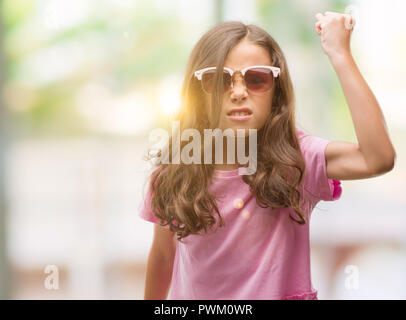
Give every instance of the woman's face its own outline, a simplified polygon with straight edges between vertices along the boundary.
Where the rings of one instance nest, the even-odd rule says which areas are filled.
[[[271,103],[274,85],[270,91],[262,93],[252,93],[246,89],[241,72],[234,75],[234,81],[233,88],[231,88],[223,94],[222,108],[220,118],[219,129],[224,130],[231,127],[236,135],[236,129],[261,129],[270,115]],[[244,39],[231,50],[226,58],[224,66],[236,70],[241,70],[246,67],[257,65],[272,65],[268,52],[263,48]],[[250,108],[251,116],[244,120],[237,120],[234,114],[229,113],[234,108]],[[248,130],[245,130],[245,135],[248,136]]]

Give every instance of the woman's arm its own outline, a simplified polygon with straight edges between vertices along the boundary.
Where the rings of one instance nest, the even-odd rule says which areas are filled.
[[[176,244],[173,232],[158,225],[154,225],[154,237],[152,246],[148,257],[144,298],[146,300],[166,300],[168,295],[169,290],[172,277],[173,266],[176,249]]]
[[[358,144],[343,142],[332,142],[327,145],[326,150],[327,172],[329,178],[340,179],[359,179],[375,176],[391,170],[394,165],[396,154],[389,137],[383,114],[375,97],[360,72],[352,56],[350,48],[350,38],[352,30],[346,28],[346,15],[327,11],[324,15],[317,13],[316,31],[321,36],[322,48],[329,58],[337,74],[350,110],[357,137]]]

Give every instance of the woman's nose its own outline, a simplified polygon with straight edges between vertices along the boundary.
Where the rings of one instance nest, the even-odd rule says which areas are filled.
[[[246,99],[248,95],[246,86],[245,85],[244,80],[242,76],[238,76],[233,79],[233,86],[231,89],[231,93],[230,97],[233,102],[236,102],[241,101]]]

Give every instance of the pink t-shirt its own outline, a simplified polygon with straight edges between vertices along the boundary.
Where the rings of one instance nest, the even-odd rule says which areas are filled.
[[[305,196],[302,201],[306,210],[307,223],[301,226],[289,218],[289,212],[296,220],[298,217],[292,208],[275,209],[261,208],[240,175],[237,170],[227,171],[215,170],[210,191],[223,197],[216,202],[226,225],[203,235],[190,235],[183,239],[185,243],[177,241],[169,299],[193,299],[206,300],[210,299],[247,300],[299,299],[308,300],[317,300],[317,291],[313,288],[311,280],[309,231],[310,213],[320,200],[331,201],[339,199],[341,195],[340,181],[327,178],[324,150],[330,141],[319,137],[308,135],[297,129],[300,146],[307,165],[304,178]],[[145,200],[141,202],[139,216],[145,220],[158,223],[158,219],[152,214],[149,207],[151,196],[149,188]]]

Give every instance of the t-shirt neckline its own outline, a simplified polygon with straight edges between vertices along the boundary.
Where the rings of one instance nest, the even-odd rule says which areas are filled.
[[[238,170],[240,169],[236,168],[238,169],[228,170],[214,170],[213,175],[213,177],[220,178],[224,178],[231,177],[240,176]]]

